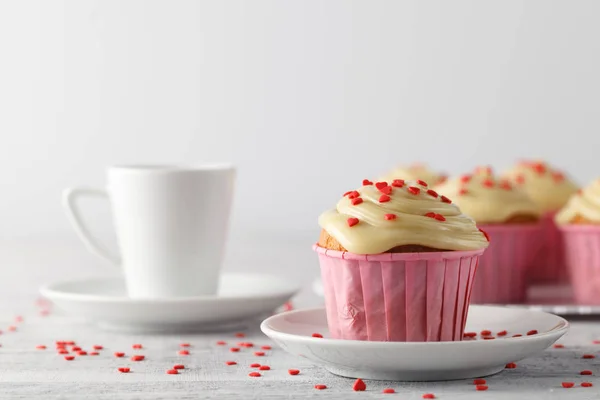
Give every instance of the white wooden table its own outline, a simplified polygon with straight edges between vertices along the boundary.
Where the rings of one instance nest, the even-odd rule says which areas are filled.
[[[0,399],[212,399],[329,398],[333,399],[376,398],[420,399],[423,393],[434,393],[438,399],[600,399],[600,346],[591,342],[600,339],[600,321],[574,322],[570,333],[563,341],[565,349],[552,349],[534,358],[519,362],[516,369],[508,370],[487,379],[489,389],[484,392],[476,391],[471,381],[460,381],[433,383],[407,383],[367,381],[367,392],[352,392],[352,380],[334,376],[300,358],[289,355],[276,347],[258,329],[258,322],[245,332],[246,337],[238,338],[231,332],[208,334],[159,336],[118,334],[101,331],[86,322],[53,312],[41,317],[35,303],[38,285],[44,281],[115,273],[96,264],[73,239],[46,240],[25,240],[0,242],[0,330],[4,331],[0,338]],[[303,284],[305,289],[296,301],[296,306],[313,306],[321,301],[310,292],[310,283],[316,275],[316,261],[307,249],[295,265],[283,266],[275,262],[279,257],[271,252],[268,259],[261,259],[256,252],[252,264],[256,270],[275,272],[285,267],[285,273]],[[77,356],[69,362],[55,350],[55,341],[71,341],[90,353],[94,344],[104,346],[97,356]],[[242,257],[228,259],[229,270],[247,270],[249,253],[245,251]],[[270,366],[270,371],[260,371],[261,377],[249,377],[252,362]],[[251,342],[256,346],[233,353],[228,349],[242,341]],[[176,364],[186,365],[179,375],[170,375],[165,372]],[[263,356],[254,356],[261,344],[274,346]],[[302,251],[304,244],[299,245],[282,246],[282,252]],[[189,355],[178,355],[180,343],[190,343]],[[130,355],[143,354],[146,359],[138,362],[130,361]],[[563,381],[575,382],[575,388],[565,389],[560,386]],[[593,370],[594,376],[580,376],[579,372],[586,369]],[[382,388],[394,388],[398,394],[382,394]],[[290,376],[287,371],[292,368],[301,370],[300,375]],[[130,367],[131,373],[120,373],[117,367]],[[598,355],[597,359],[581,359],[587,353]],[[582,388],[580,382],[593,382],[594,387]],[[327,385],[327,389],[320,391],[313,388],[318,384]],[[126,352],[126,357],[116,358],[114,352]],[[143,344],[143,349],[132,350],[132,344]],[[6,331],[10,325],[16,326],[16,332]],[[236,361],[237,365],[226,366],[226,361]],[[228,342],[225,346],[216,345],[219,340]],[[23,322],[14,321],[18,315],[23,317]],[[48,346],[44,351],[35,347],[39,345]]]

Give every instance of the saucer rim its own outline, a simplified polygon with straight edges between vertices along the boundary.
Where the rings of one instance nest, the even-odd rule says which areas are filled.
[[[282,290],[278,288],[275,291],[264,294],[237,296],[227,296],[211,295],[191,296],[167,298],[132,298],[124,296],[115,297],[111,296],[94,294],[75,293],[57,289],[56,285],[73,284],[92,281],[113,281],[125,279],[122,277],[98,277],[67,280],[59,280],[44,284],[39,289],[39,293],[43,296],[50,299],[62,299],[72,301],[78,301],[98,303],[119,303],[126,302],[130,304],[141,304],[139,305],[154,304],[195,302],[206,301],[234,301],[238,302],[247,299],[251,300],[264,299],[276,297],[292,297],[298,294],[301,289],[300,285],[294,284],[291,280],[287,280],[276,275],[266,273],[232,272],[224,272],[222,276],[230,275],[242,276],[265,277],[274,278],[286,283],[288,290]]]
[[[319,338],[308,336],[304,336],[278,331],[268,326],[272,321],[294,313],[298,313],[321,312],[326,315],[326,307],[314,307],[294,310],[283,313],[276,314],[267,318],[261,322],[260,327],[261,331],[266,335],[274,339],[291,340],[310,343],[321,343],[345,347],[358,346],[376,347],[383,346],[412,347],[416,346],[421,347],[450,345],[467,346],[494,346],[503,345],[502,340],[497,341],[493,340],[440,341],[436,342],[403,342],[381,341],[366,341],[347,339]],[[525,309],[517,309],[508,307],[481,305],[470,305],[470,307],[490,309],[500,309],[545,314],[555,317],[559,320],[555,328],[549,331],[533,335],[510,338],[516,342],[533,341],[556,336],[561,337],[569,331],[570,327],[570,323],[565,319],[557,315],[542,311]]]

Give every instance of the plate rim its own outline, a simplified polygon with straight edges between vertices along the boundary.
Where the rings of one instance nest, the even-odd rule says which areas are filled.
[[[367,341],[340,339],[324,338],[316,338],[308,336],[303,336],[277,331],[268,326],[274,320],[293,313],[315,312],[320,311],[326,314],[325,307],[314,307],[289,311],[271,316],[262,321],[260,325],[261,331],[267,336],[275,339],[276,337],[293,340],[297,342],[317,343],[321,343],[345,347],[361,346],[372,347],[383,346],[410,347],[422,347],[451,345],[464,346],[468,345],[473,346],[496,346],[503,341],[482,340],[423,342],[403,342],[381,341]],[[570,323],[565,319],[560,316],[550,313],[542,311],[525,309],[518,309],[529,313],[539,313],[549,315],[558,319],[557,328],[550,331],[527,336],[527,335],[515,338],[511,337],[512,343],[521,343],[524,341],[535,341],[556,336],[561,337],[569,331],[570,327]],[[470,305],[470,307],[494,309],[513,310],[509,307],[481,305]],[[559,326],[562,321],[563,326]]]
[[[39,289],[39,293],[43,296],[49,299],[63,300],[93,303],[123,303],[143,305],[152,305],[168,303],[204,302],[209,301],[240,301],[246,299],[250,300],[267,299],[278,297],[293,297],[301,290],[300,286],[277,275],[262,273],[239,272],[229,272],[221,274],[221,277],[228,275],[243,276],[264,277],[275,278],[281,282],[285,282],[288,289],[278,289],[266,294],[262,294],[239,296],[222,296],[214,295],[192,296],[168,298],[131,298],[123,296],[115,297],[111,297],[104,295],[66,292],[66,291],[56,289],[55,285],[74,284],[91,281],[115,281],[124,277],[97,277],[66,280],[59,280],[44,284]]]

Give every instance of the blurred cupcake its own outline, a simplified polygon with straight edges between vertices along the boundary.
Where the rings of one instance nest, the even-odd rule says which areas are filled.
[[[542,242],[540,250],[533,263],[528,269],[529,281],[533,283],[540,282],[553,283],[569,281],[564,258],[564,247],[561,235],[554,222],[554,214],[564,206],[570,197],[577,191],[578,187],[562,172],[553,168],[544,162],[535,161],[522,161],[509,170],[505,172],[503,176],[525,191],[536,205],[541,216],[541,224],[542,228],[540,236]]]
[[[494,177],[490,167],[478,167],[474,173],[453,178],[435,188],[439,193],[453,198],[463,212],[473,218],[481,229],[489,235],[491,243],[485,254],[481,257],[478,271],[471,299],[473,303],[516,303],[524,301],[526,296],[526,269],[538,251],[539,241],[539,214],[536,206],[526,193],[506,180],[500,180]]]
[[[379,179],[382,181],[386,181],[391,182],[395,179],[412,180],[414,181],[421,180],[433,186],[443,183],[447,179],[447,175],[436,172],[427,167],[425,164],[420,163],[416,163],[409,166],[400,166],[388,172],[388,173]]]
[[[322,230],[319,242],[313,247],[319,256],[326,303],[327,316],[330,333],[333,338],[376,341],[461,341],[466,320],[472,284],[479,257],[488,245],[488,239],[476,226],[473,220],[462,214],[459,208],[447,197],[438,195],[423,181],[412,182],[397,179],[392,181],[375,183],[365,180],[361,188],[345,193],[334,209],[324,212],[318,219]]]
[[[582,190],[573,195],[563,209],[557,213],[555,220],[563,234],[566,264],[570,275],[576,301],[581,304],[600,304],[600,180],[596,180]]]

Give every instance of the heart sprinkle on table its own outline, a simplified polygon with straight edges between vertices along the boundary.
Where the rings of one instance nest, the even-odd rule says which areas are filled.
[[[82,350],[81,350],[76,353],[80,356],[84,356],[87,355],[87,352]]]
[[[563,349],[565,346],[562,344],[555,344],[552,346],[556,349]]]
[[[322,390],[327,389],[327,386],[322,384],[318,384],[313,387],[318,390]]]
[[[366,385],[362,379],[358,378],[354,383],[352,388],[353,388],[354,391],[365,391],[366,389]]]
[[[505,330],[499,332],[495,335],[500,336],[505,336],[509,333]]]
[[[574,383],[572,382],[562,382],[562,387],[565,388],[572,388],[574,385]]]
[[[510,363],[506,364],[505,368],[508,369],[514,369],[518,366],[517,365],[516,363]]]
[[[238,348],[232,347],[231,349],[230,347],[230,352],[238,352],[241,350]]]
[[[296,369],[289,369],[288,372],[289,375],[298,375],[300,372],[300,370]]]
[[[489,330],[482,330],[480,333],[481,336],[489,336],[493,333]]]
[[[317,338],[323,338],[323,335],[319,333],[314,333],[313,332],[312,337]]]
[[[95,350],[102,350],[103,348],[103,346],[99,345],[94,345],[93,348]]]
[[[186,348],[188,347],[191,347],[191,344],[189,343],[182,343],[178,346]],[[220,342],[217,342],[217,344],[220,344]],[[225,342],[221,342],[224,344],[225,344]]]
[[[486,385],[476,385],[476,387],[475,387],[477,391],[484,391],[488,390],[488,386]]]
[[[462,337],[473,338],[477,336],[477,333],[475,332],[465,332]]]
[[[96,356],[100,354],[97,352],[90,352],[89,355],[92,356]]]
[[[422,397],[424,399],[435,399],[435,395],[431,393],[425,393],[427,394],[423,394]]]
[[[595,355],[591,354],[585,354],[581,357],[584,359],[594,359],[595,357]]]
[[[264,356],[265,354],[265,353],[261,351],[258,351],[253,353],[255,354],[253,355],[258,356]]]
[[[134,349],[141,349],[144,347],[140,344],[133,344],[132,347]]]
[[[123,352],[115,352],[114,355],[115,357],[120,358],[125,356],[125,353]]]
[[[385,394],[394,394],[395,392],[396,391],[392,388],[387,388],[383,389],[382,393]]]
[[[70,361],[74,360],[75,357],[73,356],[64,356],[64,359],[68,361]]]
[[[145,356],[143,355],[134,355],[131,357],[131,361],[143,361],[145,358]]]
[[[177,353],[180,355],[188,355],[190,354],[188,350],[181,350]],[[232,349],[231,349],[232,351],[234,350]]]
[[[124,373],[128,373],[130,372],[130,368],[128,367],[119,367],[118,370],[119,372]]]
[[[261,377],[262,375],[258,372],[252,372],[248,374],[250,375],[248,376],[253,377]]]
[[[240,338],[242,338],[246,336],[245,333],[239,332],[237,333],[235,333],[235,337]]]
[[[270,366],[266,365],[261,365],[259,368],[259,370],[264,371],[270,370]]]
[[[233,361],[226,361],[226,365],[230,366],[234,365],[237,365],[237,362]]]
[[[171,370],[167,370],[166,373],[169,374],[177,374],[179,373],[178,370],[174,369],[169,369]]]
[[[474,379],[473,382],[474,385],[484,385],[486,384],[486,380],[484,379]]]
[[[38,345],[37,344],[36,349],[41,350],[45,350],[47,347],[44,345]]]
[[[221,346],[228,344],[224,341],[217,341],[216,344],[220,346]]]
[[[254,368],[258,368],[262,365],[258,363],[253,363],[249,365],[251,366],[249,367]]]
[[[261,349],[266,350],[271,350],[272,348],[272,347],[268,345],[265,345],[261,346]]]
[[[181,369],[185,369],[185,366],[182,364],[177,364],[173,366],[173,369],[179,370]]]
[[[591,375],[593,374],[591,370],[582,370],[580,373],[580,375]]]
[[[594,385],[590,382],[582,382],[581,385],[583,387],[591,387]]]
[[[528,337],[529,336],[538,334],[538,331],[536,330],[531,330],[527,332]]]

